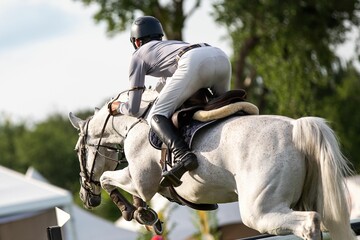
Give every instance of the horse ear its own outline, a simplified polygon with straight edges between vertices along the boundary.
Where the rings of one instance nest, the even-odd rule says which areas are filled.
[[[85,121],[81,119],[76,116],[71,112],[70,112],[68,116],[69,119],[74,128],[77,128],[75,129],[80,130],[80,125],[83,125],[81,124]]]

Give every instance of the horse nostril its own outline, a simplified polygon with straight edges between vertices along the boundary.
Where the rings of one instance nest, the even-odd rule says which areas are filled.
[[[101,202],[101,197],[99,196],[92,196],[94,197],[90,197],[88,200],[89,206],[94,207],[99,206]]]

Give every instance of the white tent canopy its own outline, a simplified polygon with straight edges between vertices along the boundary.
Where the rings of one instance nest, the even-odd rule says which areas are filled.
[[[2,195],[0,199],[0,217],[36,211],[52,208],[58,206],[66,206],[72,203],[72,199],[71,194],[67,191],[40,181],[27,178],[21,174],[1,166],[0,167],[0,191]]]
[[[94,239],[111,240],[125,239],[134,240],[138,237],[138,233],[117,227],[111,222],[103,219],[73,204],[71,193],[65,190],[50,184],[37,172],[33,169],[29,169],[26,176],[2,166],[0,166],[0,190],[1,194],[0,203],[0,225],[8,222],[12,222],[20,219],[29,218],[34,215],[47,209],[52,209],[58,206],[71,215],[70,221],[64,225],[65,231],[63,235],[63,240],[90,240]],[[47,230],[44,227],[44,232]]]

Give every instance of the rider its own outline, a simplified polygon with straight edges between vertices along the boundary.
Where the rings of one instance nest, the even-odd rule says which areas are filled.
[[[215,96],[226,92],[230,89],[231,65],[227,56],[222,50],[204,43],[192,45],[183,41],[167,40],[162,41],[164,34],[162,26],[157,18],[150,16],[144,16],[136,19],[132,24],[130,40],[135,49],[131,61],[129,72],[130,87],[129,98],[127,102],[122,102],[116,101],[112,103],[110,111],[113,114],[121,113],[134,116],[138,116],[142,94],[144,89],[145,75],[160,77],[156,89],[159,93],[158,98],[154,104],[147,118],[151,128],[157,135],[169,148],[172,152],[174,157],[174,165],[172,169],[163,174],[162,186],[169,186],[171,178],[174,177],[179,180],[185,172],[193,170],[198,167],[198,163],[196,155],[191,151],[169,119],[176,109],[180,106],[191,96],[201,88],[210,88]]]

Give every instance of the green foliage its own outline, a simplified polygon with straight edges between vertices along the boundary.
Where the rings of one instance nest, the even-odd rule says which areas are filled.
[[[131,25],[135,18],[141,15],[150,15],[158,18],[161,22],[168,39],[172,39],[183,40],[182,32],[187,18],[191,16],[193,12],[200,7],[201,0],[196,0],[192,2],[192,8],[186,13],[183,11],[184,7],[184,0],[172,0],[168,1],[152,0],[81,0],[85,5],[95,4],[99,6],[99,11],[94,15],[94,19],[98,22],[105,22],[107,26],[107,30],[110,35],[113,35],[127,29]]]
[[[323,108],[319,108],[319,115],[323,115],[327,117],[337,134],[342,145],[344,154],[353,163],[356,170],[360,173],[360,153],[359,149],[360,143],[360,113],[359,109],[360,103],[360,74],[350,63],[345,69],[341,69],[335,77],[334,82],[337,82],[336,86],[333,93],[326,96],[323,103]]]
[[[79,166],[76,154],[74,154],[74,147],[77,140],[77,136],[74,132],[74,128],[70,124],[68,119],[60,115],[53,115],[43,122],[37,124],[31,129],[25,132],[21,137],[17,139],[17,160],[28,167],[32,166],[36,169],[47,179],[52,183],[56,185],[72,191],[73,193],[78,187],[78,182]]]
[[[244,88],[251,92],[252,99],[259,105],[261,110],[266,113],[274,112],[295,117],[312,113],[315,109],[314,102],[319,100],[318,89],[326,85],[334,72],[333,64],[337,59],[334,52],[334,46],[344,42],[344,37],[352,26],[359,26],[359,17],[356,13],[360,7],[359,1],[347,0],[339,4],[337,0],[323,1],[315,1],[307,0],[299,2],[295,1],[282,1],[278,0],[266,1],[257,0],[253,1],[238,0],[240,1],[222,0],[213,5],[215,10],[214,15],[217,21],[226,26],[233,41],[234,53],[234,88]]]
[[[23,172],[26,170],[26,165],[18,160],[18,150],[17,146],[19,145],[18,140],[20,138],[26,133],[26,127],[25,123],[13,124],[10,119],[4,118],[3,122],[0,122],[0,164],[9,168],[17,170]]]
[[[194,210],[193,213],[193,220],[194,224],[198,230],[199,231],[195,234],[194,234],[192,239],[202,240],[203,239],[216,240],[220,239],[220,235],[218,231],[217,230],[218,228],[217,211],[202,211]]]
[[[67,117],[59,114],[55,114],[50,116],[45,120],[41,122],[32,124],[28,123],[14,123],[9,119],[2,117],[0,123],[0,163],[4,166],[24,173],[28,167],[32,166],[36,169],[48,180],[53,184],[69,190],[74,193],[78,193],[79,187],[78,179],[79,177],[79,163],[76,155],[74,151],[74,147],[78,138],[76,131],[70,123]],[[88,111],[84,111],[78,115],[89,115]]]

